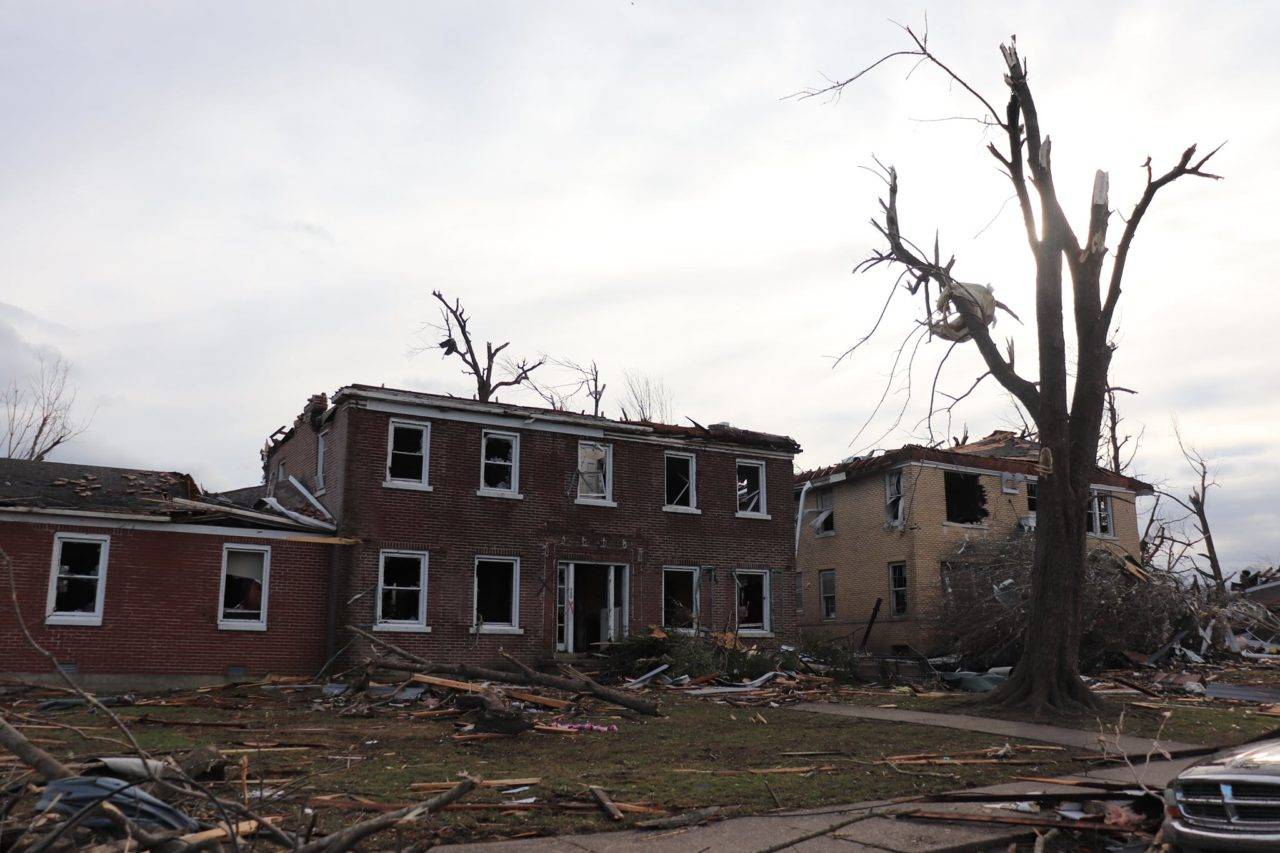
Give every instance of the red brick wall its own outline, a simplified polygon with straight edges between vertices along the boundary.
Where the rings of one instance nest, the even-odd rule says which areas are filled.
[[[204,534],[0,521],[0,545],[12,559],[24,620],[38,641],[65,663],[74,663],[82,674],[164,674],[221,675],[230,667],[244,667],[249,673],[312,674],[325,662],[324,625],[330,545]],[[48,626],[44,624],[54,536],[59,532],[76,535],[90,533],[110,536],[101,626]],[[271,546],[266,631],[221,630],[217,627],[222,551],[225,542]],[[3,604],[0,609],[0,672],[48,673],[50,664],[27,645],[11,612],[8,577],[0,577]]]
[[[663,565],[712,566],[717,572],[702,577],[702,624],[721,629],[734,624],[734,568],[772,568],[772,616],[775,636],[784,641],[795,637],[792,460],[766,457],[749,450],[696,450],[699,515],[664,512],[664,449],[691,450],[613,437],[613,507],[578,505],[566,490],[576,466],[579,435],[521,429],[519,487],[523,500],[479,496],[481,424],[431,419],[429,493],[383,487],[389,415],[350,406],[348,410],[343,533],[365,540],[353,549],[341,601],[357,596],[346,617],[362,625],[373,623],[379,549],[399,548],[428,551],[428,634],[391,634],[388,639],[434,660],[488,660],[501,648],[532,658],[552,652],[555,645],[556,566],[559,560],[625,563],[631,567],[630,631],[634,632],[661,620],[661,569]],[[520,620],[524,635],[472,635],[473,560],[477,554],[520,557]],[[735,464],[738,457],[765,460],[769,520],[736,517]]]

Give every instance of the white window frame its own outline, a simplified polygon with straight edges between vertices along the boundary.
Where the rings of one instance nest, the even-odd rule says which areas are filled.
[[[771,516],[768,512],[767,489],[767,466],[764,460],[754,459],[740,459],[735,460],[734,496],[735,500],[736,517],[770,520]],[[758,467],[760,474],[759,479],[760,487],[759,511],[744,511],[738,508],[737,484],[738,480],[737,474],[738,468],[744,465]]]
[[[1097,490],[1091,490],[1089,498],[1087,533],[1093,537],[1108,539],[1116,537],[1115,530],[1114,504],[1112,495],[1108,492]],[[1106,506],[1105,514],[1107,521],[1107,528],[1104,532],[1100,526],[1099,501],[1104,501]]]
[[[905,515],[904,469],[898,468],[886,472],[884,479],[885,489],[885,522],[888,527],[894,528],[903,527]],[[894,499],[898,500],[896,513],[890,516],[890,508]],[[896,482],[896,493],[893,487]]]
[[[219,588],[217,603],[217,627],[221,630],[252,631],[266,631],[268,624],[268,607],[270,588],[270,576],[271,546],[237,543],[224,543],[222,551]],[[263,565],[261,610],[259,620],[228,620],[223,617],[228,561],[228,554],[233,551],[259,552],[263,554]]]
[[[820,570],[818,576],[819,616],[822,621],[835,621],[837,609],[836,592],[836,574],[834,569]],[[823,582],[826,577],[831,579],[831,589],[829,595],[823,588]],[[827,602],[828,594],[831,600],[830,615],[827,611]]]
[[[815,516],[809,523],[815,537],[830,537],[836,534],[834,515],[834,489],[829,487],[815,490]],[[833,527],[827,531],[824,526],[829,518]],[[829,506],[823,506],[825,502]]]
[[[287,480],[286,473],[286,463],[282,460],[277,463],[276,472],[275,484],[279,485]]]
[[[909,593],[910,587],[906,561],[894,561],[887,564],[887,568],[889,579],[889,617],[894,618],[900,618],[908,616],[910,611]],[[903,586],[899,587],[894,586],[894,569],[897,565],[902,567]],[[903,608],[901,612],[897,611],[895,603],[895,593],[900,590],[902,592]]]
[[[106,578],[108,564],[110,537],[107,535],[95,534],[76,534],[59,532],[54,535],[51,563],[50,583],[47,596],[45,625],[81,626],[101,626],[103,618]],[[100,545],[95,604],[95,610],[91,613],[69,612],[55,612],[61,551],[63,542],[92,542]]]
[[[377,595],[375,602],[375,619],[373,627],[374,631],[429,633],[431,629],[427,620],[429,565],[429,553],[425,551],[394,549],[388,549],[379,551],[378,568]],[[412,620],[400,620],[384,619],[382,613],[383,592],[385,588],[385,561],[387,557],[408,558],[417,558],[419,562],[419,605],[417,618]]]
[[[1027,513],[1035,517],[1038,511],[1038,482],[1033,480],[1027,481]],[[1032,507],[1032,501],[1036,503]]]
[[[575,503],[594,506],[617,507],[617,503],[613,499],[613,448],[612,444],[592,439],[579,440],[575,463]],[[581,468],[581,450],[584,445],[593,445],[605,448],[605,492],[603,496],[585,496],[581,494],[582,485]]]
[[[673,451],[666,451],[664,455],[663,463],[664,471],[663,485],[664,491],[664,511],[680,513],[701,514],[697,501],[697,456],[692,453]],[[671,458],[687,459],[689,466],[689,505],[683,505],[666,503],[667,489],[667,461]]]
[[[483,496],[516,499],[523,499],[520,489],[520,433],[511,431],[496,429],[484,429],[481,434],[480,477],[477,495]],[[508,439],[512,442],[511,489],[501,489],[485,486],[486,447],[487,441],[490,436]]]
[[[663,565],[662,570],[661,599],[661,620],[663,629],[685,634],[695,634],[700,624],[701,606],[700,588],[701,584],[701,567],[695,566]],[[666,581],[668,572],[679,573],[687,573],[692,575],[693,602],[692,616],[694,624],[689,628],[667,627],[666,600]]]
[[[316,496],[323,495],[326,490],[324,471],[327,449],[327,442],[328,430],[323,430],[317,434],[315,484],[316,488],[314,493]]]
[[[389,421],[387,436],[387,448],[383,487],[425,491],[432,491],[429,481],[430,455],[430,439],[431,435],[430,422],[394,418]],[[391,471],[394,443],[394,436],[396,428],[415,429],[422,433],[422,454],[423,458],[422,473],[420,479],[392,478]]]
[[[740,636],[773,637],[771,590],[771,574],[767,569],[757,570],[743,570],[734,570],[734,587],[733,606],[735,631]],[[738,578],[745,576],[762,576],[763,596],[763,628],[740,628],[738,621]]]
[[[520,599],[520,558],[507,555],[476,555],[473,562],[473,600],[471,634],[523,634],[524,632],[519,623]],[[478,566],[481,561],[510,563],[512,573],[512,588],[511,621],[507,623],[478,622]]]

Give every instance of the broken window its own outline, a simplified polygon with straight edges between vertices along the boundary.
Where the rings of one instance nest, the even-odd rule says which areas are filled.
[[[696,464],[694,455],[669,452],[665,456],[665,506],[672,507],[696,508]]]
[[[277,464],[276,470],[275,483],[278,485],[287,481],[286,467],[285,463],[282,461]]]
[[[833,503],[833,489],[827,488],[816,492],[815,497],[816,513],[810,525],[816,535],[821,535],[825,533],[834,533],[835,529]]]
[[[1098,492],[1091,492],[1087,521],[1087,529],[1090,534],[1101,536],[1113,536],[1112,509],[1112,499],[1110,494]]]
[[[499,629],[515,629],[518,625],[518,606],[519,562],[517,558],[478,557],[475,564],[474,623],[480,631]]]
[[[1027,509],[1029,513],[1033,514],[1037,513],[1038,484],[1035,482],[1027,482]]]
[[[221,628],[248,630],[265,630],[267,614],[267,589],[269,570],[269,548],[265,546],[255,546],[227,545],[223,551],[221,604],[218,623]]]
[[[377,625],[384,628],[395,629],[424,628],[426,624],[427,554],[423,552],[393,551],[380,552]]]
[[[611,446],[603,443],[583,441],[578,444],[577,482],[577,496],[580,501],[611,502]]]
[[[482,492],[509,494],[518,494],[519,466],[519,434],[486,430],[482,434]]]
[[[317,434],[317,442],[315,484],[317,494],[325,490],[325,484],[324,475],[327,440],[328,431]]]
[[[767,632],[771,630],[770,603],[770,593],[767,572],[735,572],[735,580],[737,591],[737,630],[742,631]]]
[[[946,521],[962,524],[980,524],[988,517],[985,491],[980,482],[978,475],[944,470],[944,480],[946,515]]]
[[[699,570],[695,568],[663,567],[663,626],[675,629],[692,629],[696,627],[699,613],[699,595],[698,582]]]
[[[899,562],[889,564],[890,584],[890,613],[894,616],[901,616],[906,614],[908,610],[906,563]]]
[[[765,490],[765,463],[760,461],[750,461],[738,460],[736,467],[737,491],[737,514],[762,515],[767,514],[767,506]]]
[[[888,471],[885,476],[885,522],[890,526],[901,526],[904,518],[903,483],[903,469]]]
[[[55,534],[53,549],[53,569],[47,607],[47,623],[101,625],[109,537],[105,536]]]
[[[389,427],[386,480],[389,484],[426,486],[428,481],[428,463],[427,450],[429,443],[429,424],[392,420]]]
[[[819,589],[821,608],[821,618],[825,620],[836,619],[836,579],[834,570],[824,570],[819,573]]]

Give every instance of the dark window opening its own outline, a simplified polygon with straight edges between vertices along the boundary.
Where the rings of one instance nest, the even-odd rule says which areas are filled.
[[[692,628],[696,624],[697,608],[696,572],[691,570],[666,570],[663,575],[664,591],[663,614],[663,625],[672,628]]]
[[[265,572],[265,554],[260,551],[245,551],[229,550],[226,554],[226,561],[222,608],[222,619],[229,621],[262,621],[263,591]]]
[[[810,525],[816,534],[831,533],[835,532],[835,524],[833,502],[833,490],[828,488],[818,492],[815,498],[817,513]]]
[[[397,425],[392,428],[392,444],[388,471],[390,479],[422,482],[425,465],[425,450],[424,446],[425,430],[419,427]]]
[[[61,613],[95,613],[97,608],[97,597],[102,546],[100,542],[62,541],[60,545],[59,566],[54,611]]]
[[[765,513],[762,488],[763,474],[763,463],[738,463],[736,476],[737,480],[737,496],[738,512],[749,513]]]
[[[946,521],[963,524],[980,524],[988,517],[985,491],[980,482],[978,475],[949,471],[944,471],[944,479],[946,514]]]
[[[898,616],[905,615],[908,610],[906,564],[902,563],[894,563],[889,566],[890,572],[890,609],[891,615]]]
[[[760,574],[740,574],[736,576],[737,588],[737,627],[741,630],[768,630],[767,576]]]
[[[1088,534],[1107,536],[1112,535],[1112,523],[1111,500],[1110,495],[1095,492],[1090,495],[1090,502],[1086,520]]]
[[[1027,508],[1028,512],[1033,514],[1037,512],[1038,484],[1034,482],[1027,482]]]
[[[484,454],[483,479],[485,488],[502,491],[514,491],[515,453],[515,443],[512,437],[485,433],[484,438]]]
[[[417,622],[421,619],[422,569],[421,557],[411,556],[385,555],[382,562],[381,621],[406,622]]]
[[[819,573],[819,590],[821,602],[821,617],[825,620],[835,619],[836,613],[835,570],[827,570]]]
[[[476,582],[476,622],[483,624],[514,625],[515,580],[515,564],[509,561],[487,560],[479,560],[476,564],[475,576]]]
[[[665,505],[693,508],[695,505],[693,489],[693,457],[669,454],[665,458]]]

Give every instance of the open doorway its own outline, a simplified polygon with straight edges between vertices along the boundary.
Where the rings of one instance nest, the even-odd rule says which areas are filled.
[[[604,644],[615,642],[625,636],[629,609],[629,580],[626,566],[595,563],[561,563],[558,568],[557,613],[557,650],[574,653],[598,652]]]

